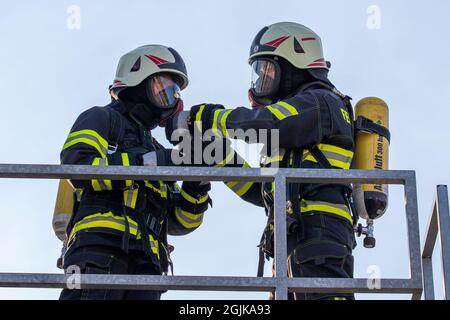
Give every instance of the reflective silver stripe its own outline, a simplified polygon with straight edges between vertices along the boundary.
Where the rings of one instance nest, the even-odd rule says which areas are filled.
[[[306,205],[306,206],[313,205],[323,205],[337,208],[348,212],[349,214],[350,212],[348,208],[345,204],[338,204],[322,201],[318,201],[302,200],[302,203]]]
[[[102,190],[108,190],[110,189],[106,184],[105,180],[97,180]],[[100,157],[98,166],[106,166],[108,165],[107,160],[107,158],[101,158]]]
[[[197,217],[194,219],[185,215],[183,211],[179,208],[176,209],[177,213],[177,217],[182,219],[187,224],[192,224],[202,222],[203,218],[203,213],[197,215],[197,213],[195,216]],[[193,215],[195,214],[191,214]]]
[[[247,183],[248,182],[238,182],[237,184],[230,186],[228,184],[228,186],[232,191],[236,193],[244,187]]]
[[[88,139],[91,140],[97,144],[98,146],[102,151],[104,155],[106,155],[108,151],[108,149],[103,147],[103,146],[101,143],[95,136],[86,134],[80,134],[78,135],[77,135],[67,139],[65,142],[65,144],[66,144],[74,140],[76,140],[82,138]]]
[[[324,155],[328,158],[340,161],[346,163],[351,163],[352,159],[352,158],[341,155],[333,152],[327,151],[322,151]]]
[[[226,131],[225,132],[223,131],[227,128],[223,128],[222,123],[222,119],[223,117],[228,115],[232,110],[223,110],[218,113],[216,124],[218,132],[219,135],[222,136],[227,134]]]
[[[279,111],[286,117],[292,116],[294,114],[284,107],[277,104],[273,104],[272,107],[273,108]]]
[[[92,217],[90,218],[88,217],[83,219],[76,223],[78,224],[75,225],[79,225],[96,221],[108,221],[125,225],[125,222],[123,218],[122,220],[122,217],[115,218],[109,217],[100,216],[96,217]],[[137,223],[135,221],[128,219],[129,225],[137,229],[138,227]]]

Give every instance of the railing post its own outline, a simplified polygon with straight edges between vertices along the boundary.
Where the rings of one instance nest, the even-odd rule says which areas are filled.
[[[438,223],[441,242],[442,267],[443,273],[443,279],[445,299],[450,301],[450,220],[449,203],[447,186],[443,185],[439,185],[437,188],[437,201],[436,205],[437,209]]]
[[[408,243],[410,262],[410,268],[411,280],[416,286],[421,288],[420,292],[414,292],[411,298],[415,300],[420,299],[423,289],[422,276],[423,278],[422,269],[421,249],[420,242],[419,219],[418,212],[416,181],[415,174],[405,179],[405,183],[404,187],[405,189],[406,207],[405,205],[406,212],[408,236]]]
[[[275,185],[274,208],[274,217],[275,223],[274,227],[275,239],[275,257],[274,261],[275,265],[275,271],[276,283],[275,298],[278,300],[287,300],[288,296],[287,276],[287,247],[286,212],[286,177],[280,173],[275,174]]]
[[[436,198],[433,202],[430,219],[426,230],[422,253],[423,275],[424,297],[425,300],[435,300],[434,289],[433,268],[432,261],[432,257],[437,237],[439,231],[437,209],[437,193]]]

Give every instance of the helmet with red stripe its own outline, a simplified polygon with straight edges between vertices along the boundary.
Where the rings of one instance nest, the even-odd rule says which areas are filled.
[[[295,67],[301,69],[313,69],[318,68],[329,69],[324,57],[321,39],[314,31],[298,23],[286,22],[280,22],[264,27],[256,36],[251,46],[249,60],[250,64],[256,57],[263,56],[276,56],[281,57],[288,61]]]
[[[183,105],[180,94],[181,90],[187,87],[188,83],[187,71],[183,60],[179,54],[172,48],[161,45],[146,45],[137,48],[123,55],[119,61],[114,81],[110,89],[111,96],[117,99],[131,102],[130,112],[140,115],[135,116],[140,122],[151,128],[158,124],[163,127],[167,119],[183,109]]]
[[[252,68],[252,80],[251,87],[249,91],[249,98],[252,106],[263,106],[274,102],[293,94],[298,90],[300,86],[308,82],[318,80],[327,82],[327,73],[329,68],[329,64],[324,58],[321,40],[319,36],[310,29],[300,24],[289,22],[282,22],[267,26],[260,30],[254,39],[250,51],[249,63]]]

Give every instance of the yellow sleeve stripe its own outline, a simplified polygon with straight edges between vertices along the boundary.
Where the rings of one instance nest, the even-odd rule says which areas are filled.
[[[289,104],[283,101],[280,101],[276,103],[276,104],[285,108],[292,114],[290,115],[297,115],[299,114],[296,108]]]
[[[66,142],[63,147],[63,151],[64,150],[74,145],[79,143],[83,143],[91,146],[95,148],[101,156],[102,158],[106,157],[106,151],[102,149],[100,145],[91,139],[87,138],[77,138]]]
[[[226,121],[229,115],[229,114],[234,110],[230,109],[225,111],[224,112],[220,121],[220,125],[222,130],[222,132],[225,137],[228,137],[228,133],[226,125]]]
[[[234,159],[235,152],[232,148],[231,150],[226,157],[226,158],[214,166],[219,167],[223,167],[227,165],[229,163]]]
[[[68,139],[81,135],[90,135],[96,138],[102,146],[103,148],[108,149],[108,142],[101,136],[95,131],[93,130],[85,129],[87,130],[82,130],[73,132],[69,134]]]
[[[183,197],[184,198],[191,203],[196,204],[201,204],[207,201],[209,197],[206,193],[206,195],[199,198],[198,199],[193,197],[187,193],[186,193],[182,188],[180,193]]]
[[[223,111],[219,109],[214,111],[214,115],[213,119],[212,128],[213,134],[217,136],[221,136],[220,135],[218,131],[218,120],[219,114]]]
[[[321,151],[325,151],[332,152],[348,157],[352,158],[354,154],[353,152],[336,146],[325,144],[319,144],[318,147]]]
[[[188,229],[196,228],[200,226],[202,222],[203,218],[203,214],[201,214],[195,215],[188,212],[184,211],[179,208],[176,208],[175,213],[177,219],[180,224],[184,227]]]
[[[243,187],[236,192],[237,195],[241,197],[242,196],[252,187],[253,183],[254,182],[247,182]]]
[[[271,106],[267,106],[266,108],[279,120],[282,120],[287,117],[284,115],[278,110]]]
[[[201,105],[196,115],[195,123],[197,127],[197,128],[201,133],[202,129],[202,125],[201,121],[202,113],[205,107],[205,105]]]

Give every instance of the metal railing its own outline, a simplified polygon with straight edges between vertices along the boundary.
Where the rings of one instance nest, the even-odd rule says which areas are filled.
[[[444,288],[444,299],[450,300],[450,219],[449,202],[447,186],[443,185],[438,185],[437,190],[436,197],[433,203],[432,210],[427,230],[425,236],[424,244],[422,252],[423,276],[424,288],[424,296],[425,300],[434,300],[435,296],[432,261],[433,253],[438,234],[440,235],[442,271],[442,276]]]
[[[158,168],[112,166],[108,167],[40,165],[0,164],[0,178],[59,179],[163,180],[175,180],[198,181],[204,180],[219,181],[275,182],[274,210],[275,214],[275,277],[184,276],[116,275],[81,275],[81,288],[100,288],[138,290],[148,289],[183,290],[248,291],[275,291],[275,299],[287,299],[289,291],[329,293],[412,293],[414,299],[420,299],[422,292],[422,271],[415,171],[379,171],[300,169],[263,169],[176,167],[156,167]],[[392,184],[403,185],[406,199],[406,214],[410,268],[410,277],[405,279],[381,279],[378,288],[370,288],[368,279],[312,278],[289,278],[287,274],[287,243],[285,211],[286,207],[286,183],[300,182],[305,183],[318,183],[337,184],[360,183]],[[0,287],[20,287],[65,288],[72,275],[62,274],[13,273],[0,273]]]

